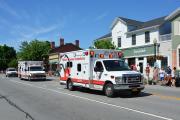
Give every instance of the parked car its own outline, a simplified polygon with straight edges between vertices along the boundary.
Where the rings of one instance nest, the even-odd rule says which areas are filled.
[[[17,77],[18,76],[17,71],[15,68],[7,68],[6,73],[6,77]]]

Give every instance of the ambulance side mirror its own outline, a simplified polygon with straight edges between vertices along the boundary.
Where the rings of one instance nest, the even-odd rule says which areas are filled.
[[[94,71],[97,72],[98,70],[98,68],[96,67],[94,67]]]
[[[97,68],[99,67],[94,67],[94,71],[97,72],[103,72],[103,68],[101,69]]]

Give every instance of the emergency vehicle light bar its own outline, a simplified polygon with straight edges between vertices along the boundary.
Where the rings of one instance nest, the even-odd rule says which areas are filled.
[[[83,53],[87,56],[88,56],[88,52]]]
[[[95,53],[93,52],[95,51],[90,51],[90,56],[93,57]]]
[[[104,58],[104,54],[99,54],[99,58]]]
[[[109,58],[113,58],[113,54],[109,54]]]
[[[123,53],[122,52],[118,52],[118,56],[121,57],[123,56]]]

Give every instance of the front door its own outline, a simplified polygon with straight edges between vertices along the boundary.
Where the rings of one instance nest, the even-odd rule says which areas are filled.
[[[140,71],[142,74],[143,72],[143,63],[141,62],[139,63]]]
[[[91,83],[92,84],[94,88],[96,88],[100,85],[103,75],[104,69],[101,61],[96,61],[95,64],[93,72],[93,79]]]

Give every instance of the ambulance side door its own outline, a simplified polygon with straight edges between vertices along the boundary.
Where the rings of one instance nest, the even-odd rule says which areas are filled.
[[[95,64],[93,74],[93,80],[101,80],[102,78],[102,77],[104,70],[103,65],[101,61],[96,61]]]

